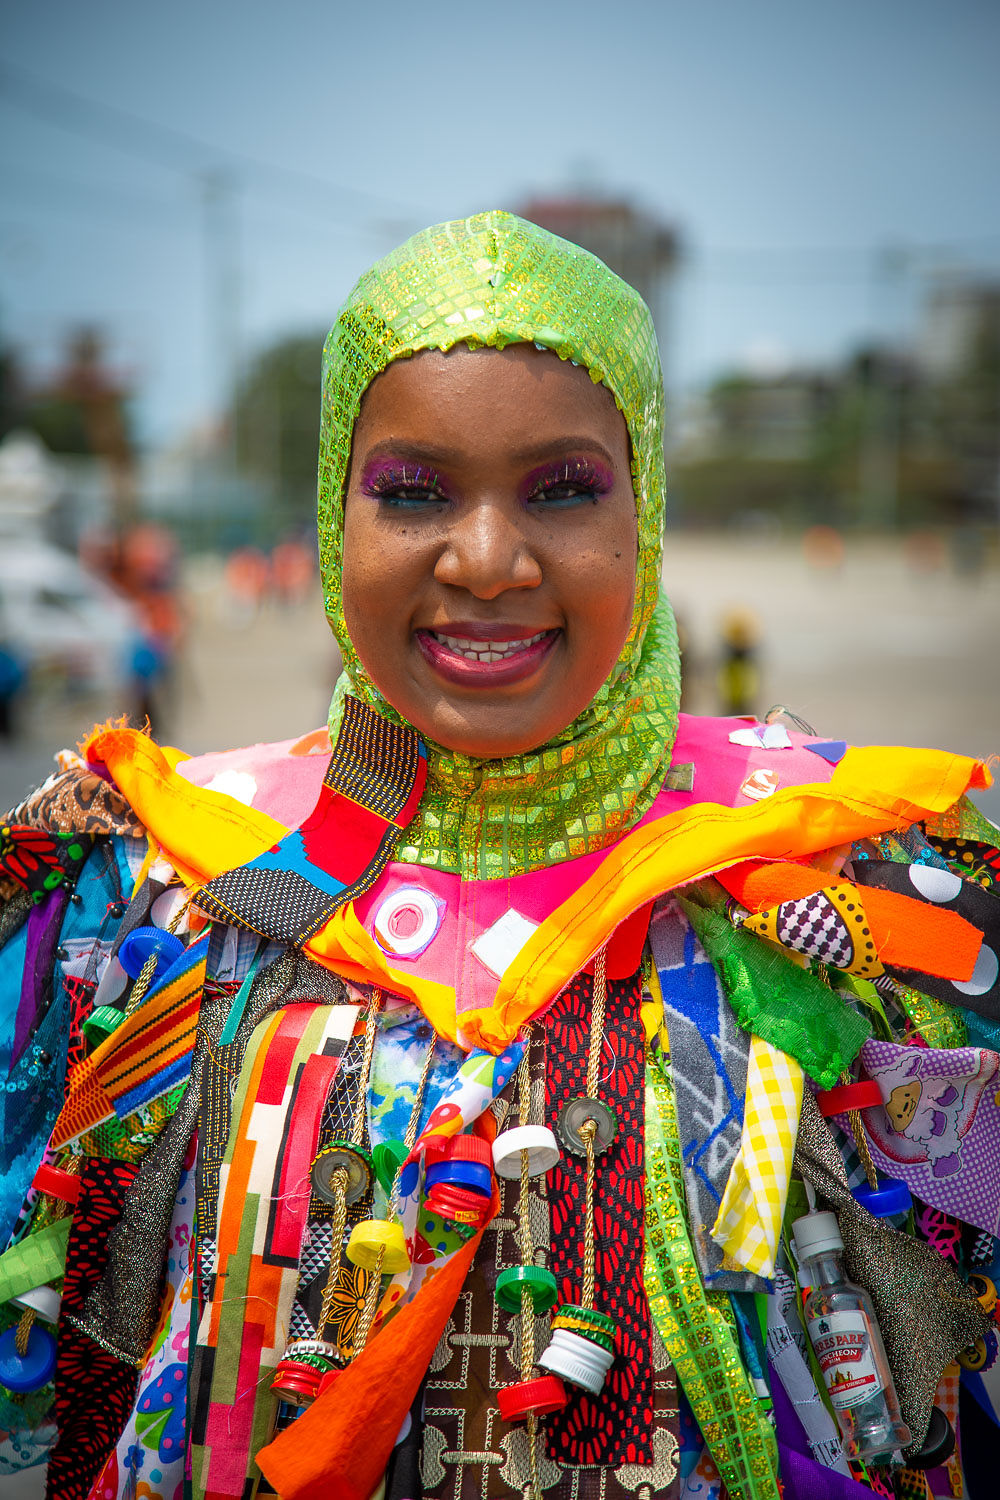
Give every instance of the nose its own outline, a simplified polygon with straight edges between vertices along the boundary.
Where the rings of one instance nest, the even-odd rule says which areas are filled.
[[[462,508],[448,529],[444,545],[437,559],[434,574],[437,581],[466,590],[479,599],[490,600],[509,590],[538,587],[542,580],[542,569],[518,516],[512,515],[504,506],[486,501]]]

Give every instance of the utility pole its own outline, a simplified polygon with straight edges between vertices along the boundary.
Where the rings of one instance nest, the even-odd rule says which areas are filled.
[[[225,423],[224,466],[231,475],[235,472],[238,416],[238,386],[240,355],[240,295],[239,250],[236,205],[236,186],[231,174],[219,168],[200,175],[204,213],[208,339],[213,380],[212,398],[220,423]]]

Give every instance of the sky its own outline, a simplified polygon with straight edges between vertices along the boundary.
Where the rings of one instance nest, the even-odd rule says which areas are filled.
[[[998,188],[1000,9],[993,0],[700,0],[507,0],[500,5],[457,0],[366,0],[175,0],[157,7],[121,0],[37,0],[6,8],[0,40],[0,334],[33,370],[51,366],[69,327],[88,321],[105,328],[113,363],[134,386],[140,429],[147,442],[175,442],[218,409],[233,356],[245,360],[282,333],[327,328],[358,273],[423,224],[581,187],[630,200],[675,227],[684,248],[663,355],[674,398],[729,369],[829,364],[872,337],[904,344],[918,337],[925,297],[945,276],[1000,273],[1000,194]]]

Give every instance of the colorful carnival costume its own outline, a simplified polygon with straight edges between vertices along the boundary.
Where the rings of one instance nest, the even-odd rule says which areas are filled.
[[[784,724],[680,715],[676,636],[659,584],[662,513],[662,399],[652,326],[641,300],[592,257],[507,214],[488,214],[420,234],[359,281],[326,345],[319,528],[328,613],[345,658],[327,735],[190,759],[126,728],[101,729],[3,824],[0,983],[7,1041],[0,1272],[0,1473],[47,1459],[53,1500],[318,1497],[457,1500],[527,1493],[563,1497],[948,1495],[981,1489],[996,1418],[989,1380],[1000,1255],[1000,858],[997,833],[965,796],[989,780],[980,763],[933,751],[852,748]],[[488,763],[424,742],[375,689],[347,637],[340,600],[341,498],[361,396],[392,359],[457,345],[532,343],[584,367],[613,393],[630,435],[640,548],[632,627],[616,666],[588,709],[549,745]],[[862,1322],[803,1328],[789,1231],[818,1202],[885,1343],[879,1365]],[[878,1395],[898,1401],[900,1450],[853,1452],[841,1414]]]

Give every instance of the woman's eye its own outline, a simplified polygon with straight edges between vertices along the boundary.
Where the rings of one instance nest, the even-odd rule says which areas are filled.
[[[600,491],[596,485],[571,480],[540,486],[529,498],[529,502],[559,505],[569,505],[583,501],[592,501],[597,499]]]
[[[378,492],[376,497],[382,503],[390,507],[407,508],[441,502],[444,498],[438,490],[423,486],[402,485]]]
[[[363,482],[363,490],[383,508],[390,510],[411,510],[440,504],[445,498],[440,482],[435,474],[418,466],[408,466],[394,471],[377,472]]]

